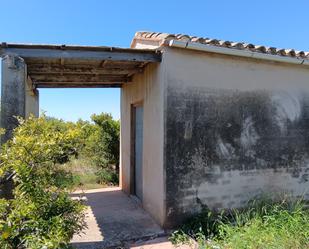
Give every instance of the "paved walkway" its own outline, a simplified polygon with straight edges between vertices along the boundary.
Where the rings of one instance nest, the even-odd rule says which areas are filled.
[[[88,207],[87,210],[86,221],[89,227],[83,231],[85,233],[74,237],[72,241],[72,245],[77,248],[84,249],[100,249],[115,246],[123,245],[123,242],[135,240],[154,236],[162,236],[165,232],[154,221],[147,212],[146,212],[134,201],[126,195],[118,188],[103,188],[105,189],[88,190],[83,194],[76,192],[72,194],[73,198],[84,198]],[[139,245],[135,245],[131,248],[145,248],[143,247],[136,247]]]
[[[166,236],[162,237],[159,237],[154,239],[148,240],[141,242],[136,242],[128,246],[129,249],[197,249],[199,248],[197,244],[196,243],[192,241],[193,242],[189,245],[185,245],[175,246],[170,242]]]

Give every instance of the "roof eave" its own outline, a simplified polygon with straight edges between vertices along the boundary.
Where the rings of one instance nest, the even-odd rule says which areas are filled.
[[[231,48],[227,48],[216,46],[212,46],[204,44],[193,42],[187,42],[176,40],[172,39],[174,40],[170,40],[168,46],[170,47],[174,47],[193,50],[202,51],[206,52],[226,55],[233,56],[243,57],[248,58],[262,60],[277,62],[299,65],[309,66],[309,60],[303,58],[293,57],[287,57],[275,55],[261,53],[249,51],[247,50],[240,50]]]

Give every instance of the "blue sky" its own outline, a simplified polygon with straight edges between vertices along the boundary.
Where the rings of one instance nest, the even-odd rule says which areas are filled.
[[[135,1],[72,0],[26,0],[19,0],[7,1],[1,0],[0,5],[0,42],[57,44],[90,45],[100,45],[128,47],[135,32],[143,30],[160,32],[179,33],[236,41],[241,41],[272,46],[297,49],[309,51],[309,0],[279,1],[272,0],[248,1],[219,1],[207,0],[185,1],[166,1],[161,0],[151,1]],[[111,112],[115,118],[119,118],[120,89],[40,89],[40,108],[46,111],[48,115],[73,121],[79,118],[88,119],[92,113]]]

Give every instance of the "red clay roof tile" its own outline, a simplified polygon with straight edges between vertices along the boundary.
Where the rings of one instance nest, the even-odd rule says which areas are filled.
[[[152,39],[159,40],[161,44],[167,44],[171,40],[177,40],[186,42],[190,42],[203,44],[234,49],[247,50],[254,52],[258,52],[261,53],[281,56],[296,57],[303,59],[309,59],[309,52],[299,51],[292,49],[281,49],[273,47],[267,47],[259,45],[255,45],[250,43],[234,42],[222,40],[212,39],[200,37],[192,36],[181,34],[155,33],[157,32],[136,32],[134,39]]]

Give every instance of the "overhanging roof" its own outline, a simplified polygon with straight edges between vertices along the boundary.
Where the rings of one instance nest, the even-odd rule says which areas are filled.
[[[239,42],[235,42],[224,40],[213,39],[187,35],[185,34],[175,34],[141,31],[136,33],[132,42],[131,47],[134,47],[137,41],[140,40],[152,41],[157,42],[158,46],[169,45],[171,41],[190,43],[210,46],[215,47],[240,50],[277,56],[284,57],[299,58],[297,59],[309,60],[309,51],[300,51],[293,49],[288,49],[272,47],[260,45],[255,45],[251,43]]]
[[[309,66],[309,51],[300,51],[293,49],[285,49],[260,45],[255,45],[251,43],[239,42],[235,42],[224,40],[213,39],[200,37],[181,34],[173,34],[143,31],[136,33],[131,44],[132,48],[140,47],[144,48],[146,47],[155,49],[164,46],[174,47],[184,49],[195,50],[210,53],[221,54],[229,56],[245,57],[248,58],[276,62],[305,66]]]
[[[124,84],[130,82],[134,74],[142,72],[143,68],[149,63],[157,63],[161,61],[161,53],[156,50],[149,50],[108,47],[94,46],[77,46],[55,45],[40,45],[12,44],[2,43],[0,49],[0,56],[15,55],[24,59],[27,65],[27,72],[32,81],[35,88],[70,88],[108,87],[120,87]]]

